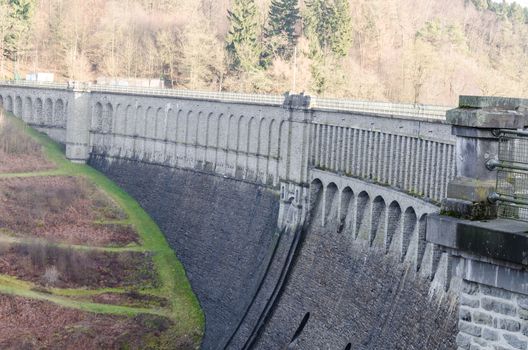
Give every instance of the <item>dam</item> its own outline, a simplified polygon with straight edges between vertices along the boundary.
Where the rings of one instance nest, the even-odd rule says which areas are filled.
[[[33,84],[21,82],[0,82],[0,106],[62,144],[70,161],[89,163],[131,194],[157,223],[186,269],[187,275],[205,313],[206,327],[202,349],[528,349],[528,229],[521,206],[514,216],[505,214],[497,178],[501,172],[500,133],[515,133],[514,149],[522,149],[528,119],[527,100],[461,96],[458,109],[323,99],[303,95],[272,96],[108,87],[78,83],[58,84]],[[498,195],[499,205],[487,199]]]

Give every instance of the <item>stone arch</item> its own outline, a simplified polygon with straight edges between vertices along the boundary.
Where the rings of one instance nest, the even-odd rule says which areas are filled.
[[[127,117],[126,113],[128,107],[126,108],[121,104],[119,104],[116,108],[116,115],[114,127],[114,132],[117,134],[121,135],[125,133],[126,131],[126,121]]]
[[[350,217],[349,214],[354,204],[352,203],[354,195],[353,190],[348,186],[341,191],[340,203],[339,218],[339,223],[338,232],[341,232],[351,226],[349,222],[347,222]]]
[[[55,103],[54,114],[54,125],[60,126],[63,127],[66,125],[66,121],[64,107],[64,103],[62,99],[58,99]]]
[[[197,118],[196,139],[196,143],[197,145],[205,147],[207,144],[207,117],[201,110],[198,114]]]
[[[357,196],[356,213],[356,228],[355,237],[361,236],[365,239],[369,237],[370,233],[369,231],[370,221],[371,202],[369,194],[364,191]]]
[[[247,141],[248,143],[247,147],[248,153],[252,154],[253,155],[257,155],[258,153],[259,141],[260,132],[259,134],[259,126],[260,126],[255,117],[253,117],[249,120],[248,129],[248,137]]]
[[[16,96],[15,101],[15,107],[14,112],[15,116],[20,117],[18,118],[23,118],[23,106],[22,99],[20,96]]]
[[[53,125],[53,103],[51,99],[50,98],[46,98],[44,104],[44,113],[43,124],[49,126]]]
[[[238,142],[237,137],[238,127],[237,123],[236,118],[234,115],[230,115],[229,119],[228,136],[228,149],[231,151],[236,151]]]
[[[323,227],[327,223],[335,222],[336,217],[337,213],[337,206],[336,195],[338,191],[337,185],[332,182],[325,187],[324,206]]]
[[[426,226],[427,214],[423,214],[420,218],[418,222],[418,242],[417,251],[416,266],[416,270],[419,271],[421,267],[422,262],[425,252],[427,243],[426,238]]]
[[[214,171],[216,170],[217,156],[218,145],[219,127],[218,123],[219,121],[218,116],[213,113],[208,113],[207,119],[206,146],[205,165],[207,170]]]
[[[35,101],[34,116],[35,123],[40,124],[44,123],[43,122],[43,103],[41,98],[37,98]]]
[[[94,106],[92,112],[92,130],[97,132],[101,132],[103,130],[102,129],[103,107],[101,103],[97,102]]]
[[[31,98],[32,97],[27,96],[24,100],[24,106],[23,108],[25,113],[24,118],[28,123],[32,123],[34,121],[33,112],[33,102]]]
[[[156,128],[155,135],[156,139],[161,140],[165,140],[167,135],[166,136],[167,124],[167,116],[163,108],[158,108],[157,112],[156,113]]]
[[[103,110],[102,121],[101,129],[103,133],[112,133],[113,117],[114,111],[113,107],[111,103],[106,103],[104,106]]]
[[[6,111],[12,113],[13,111],[13,101],[11,96],[9,95],[8,95],[5,100],[6,107]]]
[[[218,137],[216,161],[224,173],[226,172],[227,153],[229,132],[229,119],[226,114],[221,113],[218,118]]]
[[[136,109],[136,117],[135,130],[135,134],[140,137],[145,137],[146,135],[146,118],[144,110],[142,106],[138,106]]]
[[[209,113],[207,119],[207,135],[206,146],[209,147],[217,148],[218,146],[219,128],[219,118],[213,113]]]
[[[196,145],[197,141],[198,118],[196,117],[196,113],[193,113],[193,111],[189,111],[186,115],[186,124],[187,128],[186,137],[186,141],[188,145]]]
[[[167,129],[166,133],[167,137],[168,140],[173,142],[177,141],[177,116],[175,112],[172,108],[170,108],[167,113]]]
[[[145,115],[146,121],[145,119],[146,125],[145,132],[144,136],[148,138],[155,138],[156,134],[156,116],[153,108],[152,107],[148,107],[146,111],[146,117]]]
[[[371,223],[371,227],[369,241],[371,245],[376,241],[380,242],[382,245],[385,238],[385,227],[386,223],[385,220],[386,208],[386,204],[384,200],[381,196],[377,196],[374,200],[372,204]]]
[[[309,213],[310,217],[311,215],[312,221],[316,217],[317,213],[322,212],[320,207],[322,203],[321,199],[323,191],[323,182],[319,179],[314,179],[310,184]]]
[[[176,119],[177,120],[176,124],[177,136],[176,138],[178,143],[185,143],[186,141],[186,135],[187,131],[186,118],[184,111],[180,109],[177,114]]]
[[[398,238],[401,230],[401,223],[402,211],[400,206],[397,201],[393,201],[389,206],[388,214],[387,219],[387,230],[385,240],[385,248],[387,253],[395,236]]]
[[[274,119],[272,119],[269,126],[268,147],[268,169],[267,173],[272,175],[274,178],[278,177],[277,171],[279,155],[280,127],[279,123]]]
[[[247,153],[248,140],[247,139],[249,135],[248,128],[249,128],[248,117],[242,115],[238,118],[237,127],[237,151],[243,153]]]
[[[409,207],[404,211],[403,222],[402,236],[401,249],[401,260],[403,261],[407,253],[408,249],[411,239],[415,232],[417,225],[417,216],[413,207]]]
[[[259,134],[258,138],[259,142],[258,149],[258,154],[262,156],[267,157],[269,156],[269,152],[268,148],[269,144],[269,135],[270,137],[269,128],[269,124],[267,119],[265,118],[261,118],[259,124]]]
[[[126,135],[131,136],[135,135],[136,133],[136,120],[135,109],[132,105],[128,105],[126,108],[125,115],[125,131]]]

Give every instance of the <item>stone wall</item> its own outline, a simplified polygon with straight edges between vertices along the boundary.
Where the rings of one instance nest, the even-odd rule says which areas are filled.
[[[242,320],[247,309],[253,301],[275,245],[277,219],[279,208],[278,194],[256,185],[199,173],[125,160],[110,162],[100,157],[93,157],[89,164],[103,172],[134,197],[161,228],[171,246],[184,266],[192,287],[197,296],[204,311],[206,322],[205,336],[202,343],[202,349],[221,349]]]
[[[459,333],[457,337],[457,342],[459,349],[469,350],[492,349],[502,350],[511,349],[524,350],[528,349],[528,296],[497,288],[473,282],[464,281],[463,287],[460,297],[459,324]]]
[[[80,161],[92,154],[121,159],[131,159],[183,169],[196,169],[277,188],[282,181],[308,187],[310,167],[351,176],[393,187],[406,192],[438,202],[443,198],[448,183],[455,173],[454,140],[449,126],[438,120],[316,108],[311,105],[311,98],[304,96],[287,96],[282,105],[274,101],[230,102],[202,98],[161,96],[157,94],[113,92],[76,85],[51,87],[0,85],[0,104],[59,141],[67,144],[67,153],[70,158]]]

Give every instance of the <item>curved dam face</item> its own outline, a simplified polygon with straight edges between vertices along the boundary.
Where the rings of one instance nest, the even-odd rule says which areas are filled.
[[[209,175],[130,161],[116,161],[110,164],[101,157],[91,160],[91,165],[104,173],[132,195],[158,224],[186,269],[187,275],[205,313],[206,326],[202,349],[216,349],[227,341],[228,337],[233,333],[246,309],[251,302],[272,246],[279,207],[278,196],[271,191],[259,186]]]
[[[422,273],[416,272],[416,265],[410,257],[402,259],[398,253],[403,237],[393,237],[391,247],[386,249],[381,236],[369,242],[368,232],[350,233],[348,220],[338,220],[338,200],[326,210],[322,206],[321,193],[316,196],[308,225],[297,233],[299,240],[298,246],[291,245],[293,233],[283,233],[283,243],[277,246],[277,222],[280,198],[274,192],[257,185],[196,172],[180,170],[133,161],[117,160],[110,162],[101,157],[94,157],[90,163],[115,181],[137,199],[158,224],[183,263],[206,316],[206,330],[202,349],[285,349],[345,349],[350,343],[351,349],[451,349],[455,347],[457,306],[430,294],[431,280],[424,262],[435,260],[431,252],[424,252]],[[408,250],[413,251],[418,248],[411,237]],[[324,215],[327,223],[321,226]],[[371,215],[382,215],[374,210]],[[292,260],[286,257],[293,252]]]
[[[338,201],[332,201],[332,206],[326,210],[327,222],[325,226],[321,225],[323,214],[322,201],[320,195],[312,212],[310,223],[305,230],[303,242],[296,257],[281,296],[254,345],[258,349],[451,349],[456,348],[457,320],[456,305],[431,294],[431,279],[423,273],[418,272],[411,256],[416,248],[411,240],[407,255],[402,263],[399,252],[402,237],[393,237],[388,250],[384,246],[385,237],[376,237],[369,243],[368,232],[357,232],[357,237],[347,226],[347,218],[343,218],[344,225],[338,222]],[[423,272],[429,268],[423,265]],[[355,213],[348,211],[347,216]]]

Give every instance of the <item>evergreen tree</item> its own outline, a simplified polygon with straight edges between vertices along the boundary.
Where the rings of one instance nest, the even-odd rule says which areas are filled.
[[[226,48],[230,58],[231,68],[237,70],[250,71],[258,68],[261,51],[258,39],[259,35],[257,13],[256,5],[254,0],[234,0],[232,9],[228,11],[228,18],[230,26],[228,34],[226,38]]]
[[[310,37],[315,40],[320,50],[325,53],[330,52],[338,56],[346,56],[351,45],[352,40],[351,21],[350,8],[348,0],[312,0],[307,2],[307,13],[306,24],[308,28],[308,32]]]
[[[7,16],[7,25],[8,29],[4,34],[3,41],[4,39],[4,55],[8,56],[9,58],[14,59],[17,53],[21,48],[21,46],[29,33],[34,5],[34,0],[7,0],[7,7],[8,11]],[[6,0],[1,1],[6,3]]]
[[[332,51],[337,55],[343,57],[347,55],[352,43],[352,22],[350,10],[349,0],[334,0],[333,12],[334,16],[333,26],[334,33],[331,42]]]
[[[269,58],[275,55],[285,58],[290,58],[297,43],[296,28],[298,22],[300,18],[298,3],[298,0],[272,0],[269,12],[269,17],[266,29],[265,28],[264,36],[266,43],[266,51],[265,56]]]

